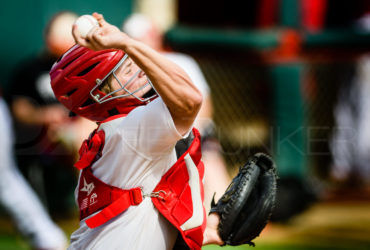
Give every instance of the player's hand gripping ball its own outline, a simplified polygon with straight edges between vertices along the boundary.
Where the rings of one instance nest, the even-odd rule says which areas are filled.
[[[82,15],[75,21],[75,25],[76,25],[81,37],[86,38],[87,35],[90,31],[92,29],[95,27],[98,27],[99,25],[98,21],[91,15]]]

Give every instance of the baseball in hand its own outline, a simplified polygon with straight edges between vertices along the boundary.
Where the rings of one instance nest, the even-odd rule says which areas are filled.
[[[76,25],[81,36],[81,37],[85,38],[89,32],[89,31],[95,27],[98,27],[99,25],[98,21],[92,16],[90,15],[82,15],[75,21],[75,25]]]

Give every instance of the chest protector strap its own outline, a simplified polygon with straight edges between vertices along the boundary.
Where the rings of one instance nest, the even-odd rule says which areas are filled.
[[[181,151],[181,155],[176,162],[165,174],[150,195],[153,203],[160,213],[174,226],[178,229],[187,245],[192,249],[201,249],[206,222],[206,216],[203,204],[204,196],[202,180],[204,175],[204,167],[201,159],[200,136],[198,131],[194,128],[192,132],[193,137],[186,149]],[[140,187],[127,190],[121,189],[107,184],[95,177],[91,171],[91,166],[101,155],[104,143],[104,131],[101,131],[93,133],[89,140],[84,143],[80,151],[80,160],[74,165],[83,170],[80,177],[78,191],[78,201],[80,212],[80,220],[92,215],[85,222],[91,228],[95,228],[103,224],[122,213],[130,206],[140,204],[144,198]]]
[[[80,213],[80,221],[95,213],[96,214],[87,219],[85,222],[90,228],[98,227],[123,212],[132,205],[137,205],[141,203],[142,199],[142,193],[140,188],[135,188],[127,190],[121,189],[107,184],[98,179],[92,174],[91,167],[92,163],[99,159],[104,146],[105,134],[103,130],[95,131],[91,134],[89,139],[83,142],[80,151],[80,159],[74,166],[82,170],[78,190],[78,202]]]
[[[142,201],[142,195],[141,188],[135,188],[126,190],[111,186],[101,181],[92,174],[91,167],[83,169],[80,179],[78,201],[80,212],[80,220],[81,220],[98,211],[100,211],[89,218],[85,222],[89,228],[94,228],[102,225],[123,212],[131,206],[140,204]]]

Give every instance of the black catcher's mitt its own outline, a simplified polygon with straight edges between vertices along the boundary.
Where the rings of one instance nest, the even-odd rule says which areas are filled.
[[[238,174],[232,181],[225,193],[215,205],[213,200],[210,213],[217,212],[221,219],[218,228],[219,233],[223,241],[228,245],[235,245],[248,244],[254,246],[253,239],[257,237],[266,225],[270,217],[275,204],[277,175],[276,174],[276,167],[271,158],[265,154],[261,153],[257,153],[249,159],[245,165],[241,167]]]

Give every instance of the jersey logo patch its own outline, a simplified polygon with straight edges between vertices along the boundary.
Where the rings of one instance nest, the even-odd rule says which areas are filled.
[[[91,192],[92,192],[95,187],[93,182],[89,183],[87,183],[85,177],[84,180],[84,187],[79,191],[87,192],[87,196],[89,196]]]

